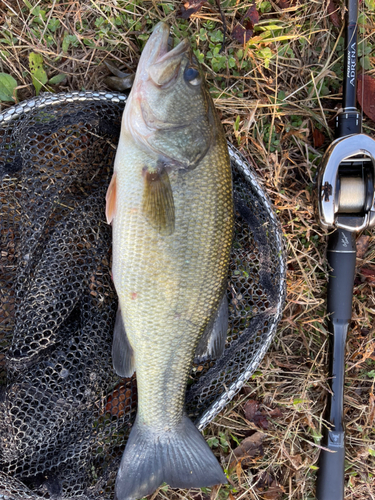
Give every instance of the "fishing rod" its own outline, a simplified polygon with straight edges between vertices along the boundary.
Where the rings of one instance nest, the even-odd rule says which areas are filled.
[[[375,225],[375,195],[374,190],[375,168],[375,140],[362,133],[361,115],[356,106],[357,62],[358,0],[347,0],[344,66],[343,109],[338,115],[336,121],[336,138],[328,148],[322,160],[317,179],[317,201],[318,216],[321,227],[328,231],[327,259],[330,267],[327,295],[328,328],[330,335],[330,384],[331,392],[328,396],[328,410],[327,419],[329,426],[325,433],[322,445],[327,449],[322,449],[320,455],[316,494],[318,500],[344,500],[344,490],[345,433],[343,407],[345,363],[345,348],[348,329],[351,320],[356,258],[356,234]]]

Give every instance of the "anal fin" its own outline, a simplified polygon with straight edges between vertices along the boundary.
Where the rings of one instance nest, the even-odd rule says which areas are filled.
[[[116,373],[121,377],[128,378],[132,376],[135,370],[134,352],[129,342],[126,332],[122,316],[120,307],[118,307],[115,323],[112,350],[112,355],[113,367]]]
[[[224,351],[228,327],[228,302],[226,293],[226,289],[217,310],[209,322],[197,346],[194,360],[196,363],[203,362],[209,359],[215,359],[220,357]]]
[[[144,177],[144,188],[142,202],[142,211],[149,223],[162,235],[170,235],[174,232],[175,226],[175,211],[173,194],[168,174],[164,167],[158,167],[154,170],[146,168],[143,173]]]

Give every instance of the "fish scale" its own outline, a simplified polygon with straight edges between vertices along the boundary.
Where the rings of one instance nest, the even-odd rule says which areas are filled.
[[[122,183],[119,173],[118,216],[114,219],[113,231],[114,247],[114,262],[119,258],[120,265],[113,268],[114,279],[125,318],[127,334],[136,352],[137,380],[139,396],[138,413],[143,420],[148,413],[150,421],[161,422],[158,410],[166,396],[160,387],[165,387],[162,377],[166,377],[171,381],[178,379],[178,383],[173,383],[173,392],[177,404],[170,407],[165,418],[181,414],[190,365],[198,339],[221,296],[226,277],[232,233],[232,198],[231,177],[226,166],[227,153],[224,144],[218,145],[193,172],[180,172],[171,182],[176,201],[176,232],[165,241],[161,242],[156,230],[152,230],[140,211],[143,188],[143,181],[138,173],[142,170],[142,151],[134,152],[133,161],[127,162],[128,168],[122,172],[128,181]],[[178,365],[178,374],[174,370],[171,361],[176,355],[172,340],[176,338],[181,341],[180,348],[189,359]],[[128,156],[133,146],[124,142]],[[186,205],[186,197],[197,201]],[[179,177],[184,179],[179,189]],[[215,179],[221,179],[218,187]],[[125,277],[120,286],[116,284]],[[152,335],[152,346],[149,339]]]

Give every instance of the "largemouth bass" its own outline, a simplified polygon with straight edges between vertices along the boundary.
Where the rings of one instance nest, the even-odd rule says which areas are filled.
[[[112,180],[107,193],[107,221],[113,224],[113,278],[119,299],[119,311],[116,322],[112,353],[115,371],[122,376],[131,376],[135,369],[137,374],[138,408],[136,420],[129,437],[116,480],[116,496],[118,500],[136,500],[151,493],[165,481],[171,486],[184,488],[210,486],[226,482],[225,475],[204,439],[183,411],[188,378],[194,358],[203,359],[220,355],[224,347],[227,328],[228,307],[225,293],[233,227],[233,206],[230,162],[224,133],[205,85],[202,72],[187,41],[183,41],[168,52],[169,26],[159,22],[142,52],[135,79],[124,113]]]

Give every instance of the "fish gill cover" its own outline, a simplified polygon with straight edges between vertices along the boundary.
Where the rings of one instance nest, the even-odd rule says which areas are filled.
[[[76,92],[71,94],[49,95],[21,103],[0,115],[0,459],[0,494],[7,499],[85,499],[112,498],[115,478],[137,406],[136,376],[122,380],[113,372],[111,356],[112,336],[117,307],[117,299],[111,276],[111,228],[105,222],[105,195],[112,173],[125,96],[105,93]],[[229,325],[225,352],[220,359],[193,365],[186,398],[187,413],[201,431],[229,401],[256,369],[275,333],[285,297],[285,267],[281,231],[268,200],[247,164],[235,149],[230,147],[234,187],[235,213],[235,233],[228,280]]]

